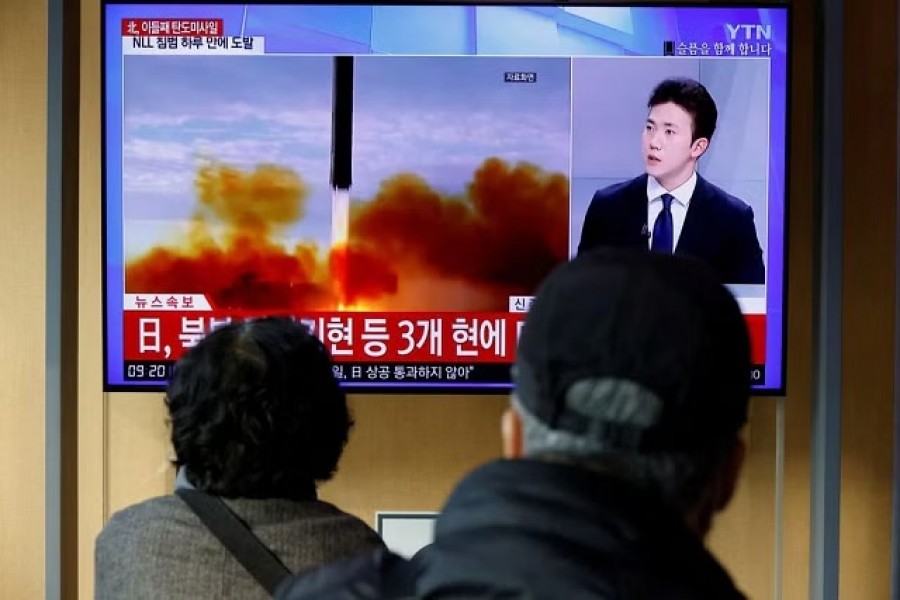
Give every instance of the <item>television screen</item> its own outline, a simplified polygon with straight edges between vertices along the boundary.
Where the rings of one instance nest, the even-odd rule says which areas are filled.
[[[783,7],[553,5],[549,4],[149,4],[105,2],[103,8],[105,389],[162,389],[178,358],[207,332],[225,323],[276,314],[294,316],[319,335],[336,360],[335,373],[348,391],[483,392],[508,390],[518,334],[537,285],[554,266],[583,250],[612,245],[691,255],[707,262],[739,300],[751,332],[754,367],[748,376],[760,394],[784,390],[784,311],[788,10]]]

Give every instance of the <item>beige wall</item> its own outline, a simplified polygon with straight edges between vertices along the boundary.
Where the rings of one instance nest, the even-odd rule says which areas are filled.
[[[101,259],[101,240],[100,79],[100,12],[98,0],[82,0],[81,5],[82,28],[80,58],[79,223],[78,271],[79,275],[78,372],[78,410],[77,435],[78,441],[77,522],[77,582],[68,581],[66,587],[77,591],[77,598],[93,598],[93,542],[108,515],[109,461],[107,434],[111,427],[102,390]]]
[[[812,380],[813,284],[812,280],[814,203],[813,192],[813,86],[814,29],[813,10],[816,0],[798,0],[793,3],[793,58],[791,67],[790,162],[790,174],[788,207],[788,262],[786,288],[788,295],[786,336],[787,382],[783,508],[782,558],[779,566],[783,575],[782,597],[787,600],[809,598],[810,532],[810,427]]]
[[[840,590],[842,598],[888,598],[891,572],[891,529],[893,421],[896,283],[897,115],[898,106],[897,81],[898,4],[893,0],[854,0],[845,9],[844,185],[844,300],[842,386],[842,452]]]
[[[46,211],[46,188],[47,10],[44,2],[0,1],[0,155],[0,273],[3,283],[0,299],[0,380],[4,383],[0,398],[0,567],[0,598],[39,598],[44,596],[44,510],[45,506],[44,465],[44,338]]]

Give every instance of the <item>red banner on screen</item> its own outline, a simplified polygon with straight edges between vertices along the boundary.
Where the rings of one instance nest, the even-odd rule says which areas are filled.
[[[508,363],[512,361],[521,323],[526,314],[493,313],[350,313],[328,312],[295,317],[322,339],[336,362],[495,363]],[[234,315],[215,312],[125,311],[125,360],[176,359],[199,340],[206,332],[231,321],[251,318],[256,315]]]
[[[751,349],[751,363],[755,365],[765,365],[766,361],[766,315],[762,314],[754,314],[750,315],[743,315],[747,324],[750,339]]]
[[[512,363],[519,334],[527,313],[407,313],[329,312],[299,316],[295,318],[306,324],[325,344],[336,362],[397,363]],[[216,311],[133,310],[124,312],[124,360],[176,360],[211,330],[230,322],[252,318],[259,315],[241,315]],[[765,364],[765,315],[746,315],[751,338],[752,362],[759,365]]]
[[[125,37],[140,36],[222,36],[224,29],[224,19],[182,19],[160,18],[158,19],[123,19],[121,35]]]

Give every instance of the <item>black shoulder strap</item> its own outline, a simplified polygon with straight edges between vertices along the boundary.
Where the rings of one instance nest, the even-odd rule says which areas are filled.
[[[177,493],[215,536],[235,557],[250,574],[272,595],[283,580],[292,574],[269,548],[262,543],[252,532],[248,526],[235,515],[221,499],[193,489],[177,489]]]

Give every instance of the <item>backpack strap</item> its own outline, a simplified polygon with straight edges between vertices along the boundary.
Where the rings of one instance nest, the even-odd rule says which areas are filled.
[[[176,490],[176,494],[184,501],[214,535],[254,578],[272,595],[282,581],[293,574],[268,547],[264,545],[245,523],[237,517],[221,499],[197,490],[183,488]]]

